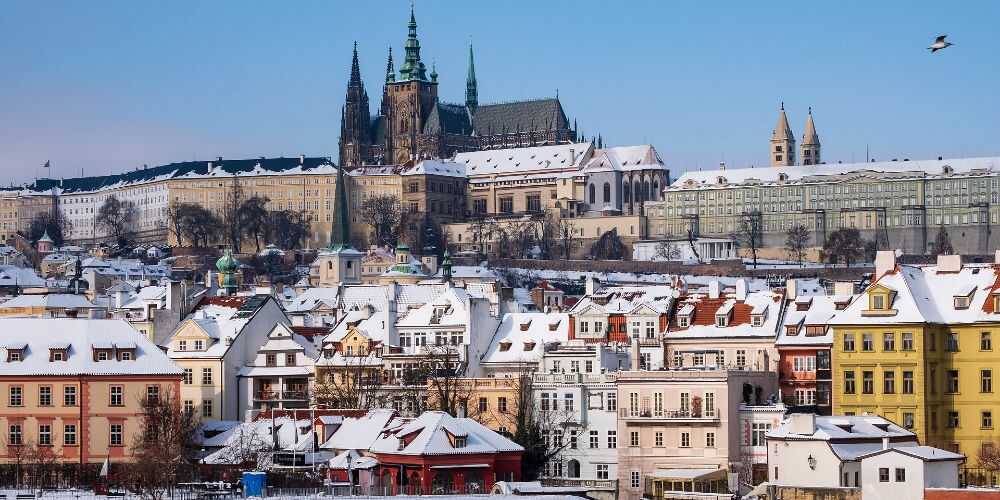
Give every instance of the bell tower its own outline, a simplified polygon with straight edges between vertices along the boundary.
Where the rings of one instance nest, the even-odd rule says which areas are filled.
[[[411,5],[411,16],[408,25],[408,35],[405,45],[405,58],[399,70],[399,78],[387,83],[388,113],[391,129],[386,131],[386,141],[392,146],[387,148],[385,161],[403,164],[418,156],[420,134],[422,134],[424,123],[437,101],[437,83],[434,79],[428,80],[426,67],[420,58],[420,49],[414,12]]]
[[[782,102],[780,107],[778,121],[772,133],[772,137],[770,143],[770,166],[775,167],[788,166],[792,166],[796,164],[795,155],[795,139],[788,122]]]
[[[821,163],[821,146],[814,122],[810,107],[808,113],[802,141],[800,148],[800,158],[803,165],[815,165]]]

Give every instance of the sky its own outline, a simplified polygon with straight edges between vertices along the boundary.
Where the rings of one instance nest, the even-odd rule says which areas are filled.
[[[994,114],[1000,107],[1000,38],[995,34],[1000,2],[842,1],[835,2],[491,1],[417,0],[415,6],[423,61],[438,70],[442,101],[464,102],[468,42],[474,43],[480,103],[559,96],[567,114],[587,136],[601,134],[607,145],[653,144],[675,176],[685,170],[714,169],[724,160],[729,168],[767,165],[769,139],[782,101],[798,138],[811,105],[827,162],[865,161],[866,152],[878,160],[1000,155],[1000,128]],[[392,45],[399,69],[409,12],[407,0],[265,2],[176,0],[169,2],[122,0],[41,2],[9,0],[0,21],[0,184],[25,182],[46,174],[41,165],[50,160],[52,177],[108,174],[178,161],[306,155],[335,157],[353,42],[357,40],[362,72],[374,114],[381,95],[388,46]],[[941,33],[956,45],[933,55],[926,48]]]

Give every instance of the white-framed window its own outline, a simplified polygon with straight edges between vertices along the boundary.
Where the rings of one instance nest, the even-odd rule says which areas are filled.
[[[609,479],[609,464],[597,464],[596,469],[597,479]]]
[[[691,446],[690,437],[690,433],[688,432],[681,432],[680,437],[680,447],[685,448],[687,448]]]
[[[640,476],[640,472],[634,470],[630,472],[630,487],[634,489],[640,488],[641,484]]]

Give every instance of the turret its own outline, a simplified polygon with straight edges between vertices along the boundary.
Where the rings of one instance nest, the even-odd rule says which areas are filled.
[[[782,102],[780,107],[778,121],[772,133],[772,137],[770,143],[770,163],[771,167],[790,166],[795,165],[795,139],[788,122]]]
[[[803,165],[813,165],[821,163],[821,145],[815,126],[810,106],[808,113],[800,150],[800,158]]]

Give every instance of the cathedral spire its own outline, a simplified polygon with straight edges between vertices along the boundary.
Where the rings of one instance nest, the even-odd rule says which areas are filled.
[[[386,83],[391,83],[395,81],[395,73],[393,63],[392,50],[391,45],[388,50],[388,57],[386,71]]]
[[[400,80],[405,81],[416,80],[427,81],[426,68],[420,59],[420,45],[417,36],[417,24],[415,20],[414,6],[411,3],[411,16],[408,25],[408,35],[405,44],[405,59],[400,71]]]
[[[469,51],[468,70],[466,88],[466,106],[473,111],[478,107],[478,95],[477,82],[475,74],[473,47],[470,40],[469,47]]]
[[[370,161],[369,157],[371,142],[370,128],[371,124],[368,96],[361,78],[359,59],[357,49],[357,42],[355,42],[352,53],[350,76],[341,117],[341,130],[339,160],[339,165],[359,165]]]
[[[353,51],[351,73],[349,84],[349,86],[356,86],[360,87],[362,84],[358,57],[357,46],[357,41],[354,42]]]
[[[334,207],[334,216],[329,249],[333,251],[343,250],[352,248],[350,241],[350,223],[348,213],[348,205],[346,183],[346,179],[344,175],[345,167],[342,165],[337,168],[337,176],[335,192]]]

